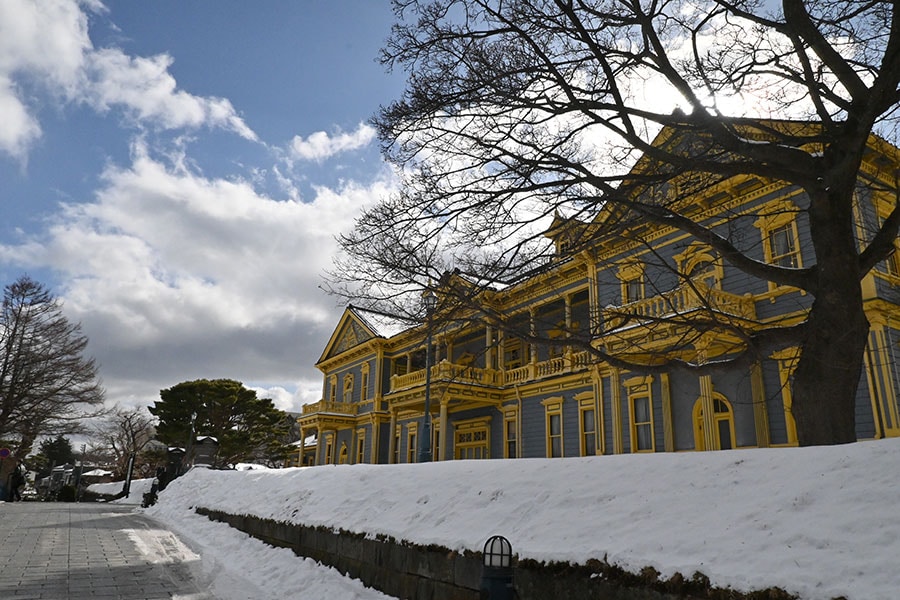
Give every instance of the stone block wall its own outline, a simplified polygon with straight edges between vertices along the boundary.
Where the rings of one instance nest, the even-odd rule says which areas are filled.
[[[316,560],[389,595],[406,600],[486,600],[481,595],[482,556],[480,552],[459,552],[438,546],[423,546],[398,541],[386,536],[368,537],[362,534],[274,521],[246,515],[235,515],[198,507],[196,512],[213,520],[223,522],[273,546],[289,548],[299,555]],[[521,560],[514,568],[514,597],[518,600],[760,600],[792,600],[796,598],[777,587],[744,594],[733,590],[712,587],[704,575],[696,573],[689,579],[678,574],[667,580],[661,580],[658,573],[649,568],[637,574],[629,573],[603,561],[593,560],[584,565],[561,563],[546,564],[531,560]]]

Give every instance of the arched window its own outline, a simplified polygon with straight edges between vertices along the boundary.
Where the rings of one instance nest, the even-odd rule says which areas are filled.
[[[715,448],[706,448],[706,438],[704,434],[704,419],[702,398],[697,400],[694,405],[693,414],[695,445],[696,450],[725,450],[735,448],[734,418],[731,405],[721,394],[715,393],[713,399],[714,414],[712,421],[714,429]]]
[[[722,261],[716,257],[712,249],[702,243],[694,242],[681,253],[674,256],[677,268],[681,276],[695,283],[699,282],[711,288],[721,288],[721,283],[724,276],[724,270]]]

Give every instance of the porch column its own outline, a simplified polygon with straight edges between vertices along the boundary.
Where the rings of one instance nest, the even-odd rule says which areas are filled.
[[[396,426],[396,418],[397,420],[396,410],[392,409],[390,412],[389,447],[389,454],[387,462],[389,464],[393,464],[396,450],[396,438],[395,434]]]
[[[299,426],[299,439],[300,441],[298,466],[304,466],[303,462],[305,442],[304,428],[301,426]]]
[[[448,403],[446,400],[442,400],[440,404],[440,431],[438,455],[438,461],[448,460],[446,451],[448,446],[447,440],[448,440],[449,427],[448,412]]]
[[[720,450],[717,440],[717,435],[715,421],[715,409],[713,395],[713,387],[711,376],[707,375],[700,376],[700,387],[702,418],[703,437],[705,450]]]
[[[379,464],[379,443],[381,419],[376,415],[370,415],[371,431],[371,464]]]
[[[664,447],[666,452],[675,452],[675,446],[674,427],[672,413],[672,404],[670,382],[668,373],[661,373],[660,378],[661,394],[662,410],[664,430]]]
[[[770,446],[770,435],[768,413],[762,367],[760,363],[756,361],[751,368],[751,392],[754,411],[754,421],[755,425],[757,446],[761,448]]]
[[[316,441],[315,445],[313,465],[317,466],[322,463],[319,462],[320,444],[322,443],[324,435],[321,427],[317,427],[316,432]]]
[[[611,369],[611,398],[613,449],[613,454],[620,454],[624,453],[623,427],[622,418],[621,395],[621,371],[617,368]]]

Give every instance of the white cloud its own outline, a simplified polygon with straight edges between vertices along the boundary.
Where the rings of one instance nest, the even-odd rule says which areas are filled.
[[[65,205],[45,234],[16,245],[0,246],[0,261],[34,268],[54,268],[66,282],[61,292],[69,318],[82,323],[110,393],[134,394],[152,402],[161,388],[189,379],[225,377],[289,388],[299,386],[295,396],[277,395],[278,407],[296,409],[319,393],[318,373],[313,366],[340,312],[335,302],[315,285],[336,251],[334,235],[350,226],[362,207],[389,191],[390,182],[378,181],[367,187],[351,184],[337,190],[321,188],[311,203],[262,197],[246,182],[207,178],[162,164],[138,147],[133,163],[128,168],[110,167],[94,202]]]
[[[83,93],[87,101],[97,109],[104,110],[121,105],[140,122],[154,122],[167,129],[194,128],[203,126],[218,127],[230,130],[249,140],[257,140],[256,134],[239,118],[228,99],[195,96],[177,89],[176,79],[168,72],[174,60],[165,54],[148,57],[131,57],[116,49],[104,49],[91,53],[88,70],[92,84],[86,86]]]
[[[12,83],[7,77],[0,75],[0,113],[3,117],[0,127],[0,151],[23,160],[27,153],[27,149],[41,136],[41,128],[36,119],[29,113],[27,108],[19,99]]]
[[[355,131],[347,133],[341,132],[331,135],[323,131],[315,132],[305,139],[301,136],[295,136],[290,145],[291,155],[296,159],[321,161],[342,152],[358,149],[367,145],[375,138],[375,129],[361,122]]]
[[[0,5],[0,110],[4,116],[0,129],[0,151],[24,161],[31,146],[40,136],[34,97],[21,90],[16,83],[23,81],[48,94],[51,101],[84,103],[98,110],[121,109],[140,125],[168,129],[214,127],[232,131],[248,140],[256,140],[256,136],[226,99],[196,96],[178,88],[176,79],[168,72],[173,60],[166,54],[149,57],[132,57],[115,48],[95,49],[89,35],[87,10],[99,15],[106,10],[98,1],[82,2],[75,0],[1,0]]]

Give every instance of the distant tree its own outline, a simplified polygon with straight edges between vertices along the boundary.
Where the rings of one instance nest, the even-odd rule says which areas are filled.
[[[18,442],[17,454],[25,456],[29,451],[39,436],[81,432],[85,419],[102,413],[103,391],[94,360],[84,356],[88,341],[79,324],[70,323],[63,313],[59,301],[40,283],[24,276],[5,288],[0,315],[0,437],[15,437]]]
[[[442,288],[444,308],[460,305],[496,327],[529,339],[502,309],[492,310],[482,292],[508,287],[553,259],[554,249],[544,235],[557,213],[571,230],[570,256],[628,244],[652,255],[651,231],[673,231],[708,248],[744,277],[802,291],[811,302],[797,322],[730,323],[709,311],[675,317],[687,333],[669,352],[640,343],[629,352],[611,352],[585,331],[565,332],[571,343],[593,353],[598,361],[637,371],[681,369],[703,374],[735,364],[744,367],[787,347],[801,349],[793,380],[793,413],[801,446],[855,441],[855,400],[869,331],[860,280],[894,251],[900,223],[896,153],[873,134],[895,144],[900,140],[900,17],[897,2],[717,0],[643,2],[636,0],[393,0],[397,21],[383,51],[383,64],[408,72],[405,96],[382,109],[375,119],[384,153],[404,179],[401,192],[369,207],[341,243],[345,254],[332,275],[332,288],[360,305],[422,319],[416,297],[454,270],[468,276],[473,285]],[[726,201],[710,193],[702,207],[692,200],[697,192],[741,178],[793,188],[807,199],[787,212],[731,215],[746,222],[782,216],[808,220],[812,255],[800,265],[763,262],[760,236],[739,236],[746,228],[704,220],[705,207],[727,212]],[[712,360],[683,350],[700,347],[711,331],[736,340],[730,351]],[[855,202],[877,198],[887,209],[878,223],[855,223]],[[860,166],[867,157],[869,185],[860,186]],[[653,143],[665,128],[667,143]],[[692,273],[674,273],[688,284]],[[462,309],[448,317],[465,318]]]
[[[116,477],[125,477],[130,457],[134,455],[136,461],[141,461],[142,452],[154,439],[155,435],[154,418],[142,408],[125,409],[120,407],[94,427],[94,448],[104,450],[110,457]]]
[[[256,392],[245,388],[239,381],[219,379],[184,382],[160,392],[161,399],[149,408],[150,413],[158,418],[157,439],[171,446],[185,447],[192,442],[191,437],[207,435],[216,438],[219,444],[216,467],[243,462],[281,460],[289,450],[286,441],[290,421],[288,414],[275,408],[271,400],[257,398]]]
[[[38,452],[28,463],[29,468],[38,472],[39,476],[42,477],[49,475],[52,468],[56,466],[67,464],[75,464],[76,458],[74,450],[70,440],[62,435],[60,435],[55,438],[48,438],[41,441],[38,446]]]

